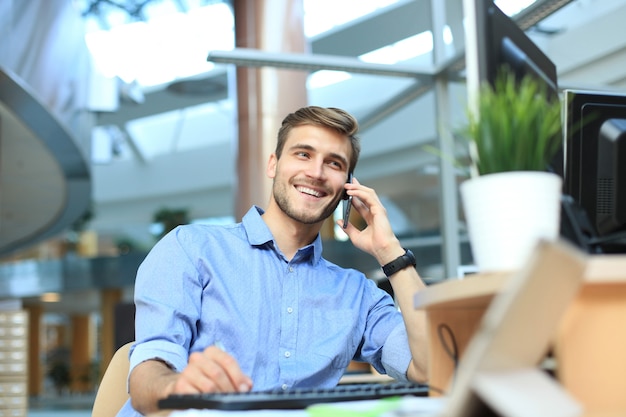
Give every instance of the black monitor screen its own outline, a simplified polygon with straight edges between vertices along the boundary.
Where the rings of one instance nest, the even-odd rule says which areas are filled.
[[[508,67],[520,79],[525,76],[531,76],[547,86],[547,91],[551,93],[551,97],[558,100],[557,75],[556,66],[511,18],[504,13],[490,0],[475,0],[473,9],[465,11],[469,17],[466,28],[466,65],[468,88],[477,92],[480,86],[486,82],[493,85],[499,73],[503,67]]]
[[[598,92],[568,90],[564,91],[565,112],[565,158],[564,193],[571,196],[584,210],[597,237],[606,242],[606,247],[611,246],[621,252],[626,248],[623,237],[626,232],[626,95]]]

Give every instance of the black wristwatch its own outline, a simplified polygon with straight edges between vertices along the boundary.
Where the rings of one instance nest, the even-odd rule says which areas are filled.
[[[404,254],[392,261],[381,267],[385,275],[389,277],[399,271],[409,266],[416,267],[416,259],[411,250],[405,249],[405,254]]]

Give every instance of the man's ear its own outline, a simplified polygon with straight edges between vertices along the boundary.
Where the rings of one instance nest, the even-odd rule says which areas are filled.
[[[277,158],[275,153],[272,153],[269,158],[266,170],[266,174],[268,178],[272,179],[276,177]]]

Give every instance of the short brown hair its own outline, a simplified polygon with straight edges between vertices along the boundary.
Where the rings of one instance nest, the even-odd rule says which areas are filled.
[[[361,148],[359,138],[355,135],[358,131],[358,122],[353,116],[344,110],[331,107],[327,108],[315,106],[310,106],[301,108],[285,117],[279,130],[275,152],[277,159],[280,159],[287,138],[291,130],[295,127],[306,125],[310,125],[323,127],[331,129],[342,135],[347,136],[350,140],[352,152],[349,163],[348,172],[352,173],[356,166],[360,153]]]

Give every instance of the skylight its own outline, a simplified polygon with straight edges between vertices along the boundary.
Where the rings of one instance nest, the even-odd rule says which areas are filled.
[[[227,3],[218,3],[192,9],[186,13],[178,12],[159,16],[145,22],[135,22],[116,26],[108,30],[95,30],[87,33],[86,41],[98,69],[107,77],[117,76],[127,83],[135,82],[144,87],[168,83],[178,79],[196,75],[210,70],[215,65],[206,61],[209,49],[232,49],[234,45],[234,18]]]
[[[307,37],[312,37],[320,34],[340,25],[344,24],[373,12],[377,10],[398,2],[398,0],[343,0],[339,1],[335,0],[303,0],[304,12],[304,32]],[[328,12],[332,9],[332,13]]]
[[[536,0],[495,0],[495,4],[507,15],[512,16],[518,13],[526,8],[532,4],[536,2]]]

